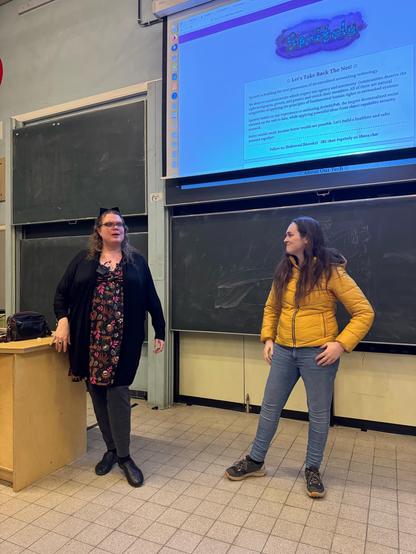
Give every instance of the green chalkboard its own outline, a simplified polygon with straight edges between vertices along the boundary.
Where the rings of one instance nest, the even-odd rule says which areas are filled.
[[[146,212],[145,157],[145,100],[128,104],[85,112],[19,128],[13,131],[13,223],[19,224],[72,220],[96,217],[97,206],[119,206],[124,215],[142,214]]]
[[[172,223],[172,327],[176,330],[205,331],[250,334],[259,334],[261,325],[264,303],[270,288],[275,267],[283,253],[283,239],[285,230],[293,218],[300,215],[313,216],[321,222],[329,244],[339,249],[348,260],[347,269],[369,298],[376,311],[375,323],[365,341],[385,344],[416,345],[415,279],[416,271],[416,196],[403,198],[367,200],[217,214],[174,217]],[[347,322],[345,311],[339,309],[340,324]]]
[[[55,329],[55,316],[53,310],[53,301],[57,285],[71,259],[80,251],[86,248],[88,236],[67,236],[65,237],[57,237],[24,239],[20,241],[20,310],[28,310],[40,312],[46,316],[51,327]],[[129,233],[129,241],[147,260],[147,233]]]

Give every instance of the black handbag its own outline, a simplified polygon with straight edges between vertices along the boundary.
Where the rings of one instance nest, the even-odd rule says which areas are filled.
[[[27,340],[51,335],[51,331],[46,319],[45,316],[37,312],[29,311],[21,311],[23,312],[18,312],[12,315],[7,318],[6,342],[12,341]]]

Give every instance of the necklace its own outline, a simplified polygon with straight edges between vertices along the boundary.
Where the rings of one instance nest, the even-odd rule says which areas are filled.
[[[116,253],[118,254],[106,256],[101,255],[100,259],[100,263],[107,268],[111,270],[114,270],[118,263],[121,261],[122,257],[121,253]]]

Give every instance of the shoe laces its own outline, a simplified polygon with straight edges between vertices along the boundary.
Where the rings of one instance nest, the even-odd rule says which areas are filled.
[[[244,471],[248,469],[248,461],[245,457],[244,459],[239,460],[234,463],[234,466],[237,471]]]
[[[320,485],[321,483],[321,479],[319,471],[309,469],[308,482],[312,485]]]

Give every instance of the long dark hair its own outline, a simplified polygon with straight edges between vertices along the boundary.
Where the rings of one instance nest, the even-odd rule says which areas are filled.
[[[104,212],[97,217],[92,234],[89,237],[87,259],[95,259],[102,252],[103,244],[102,238],[98,232],[98,229],[102,224],[104,217],[109,214],[114,214],[120,216],[124,229],[124,238],[121,244],[121,249],[124,259],[128,262],[132,261],[132,253],[135,249],[130,245],[128,237],[128,228],[122,216],[119,211],[110,209]]]
[[[316,286],[326,288],[328,280],[330,278],[335,257],[338,254],[339,264],[342,258],[336,251],[327,247],[320,223],[312,217],[304,216],[300,216],[291,221],[295,224],[302,238],[308,239],[304,252],[304,261],[300,269],[300,275],[297,285],[295,296],[296,305],[299,306],[301,302],[310,291]],[[287,253],[277,265],[274,276],[273,284],[278,302],[280,303],[284,292],[291,277],[293,269],[293,265]],[[321,280],[323,277],[323,284]]]

